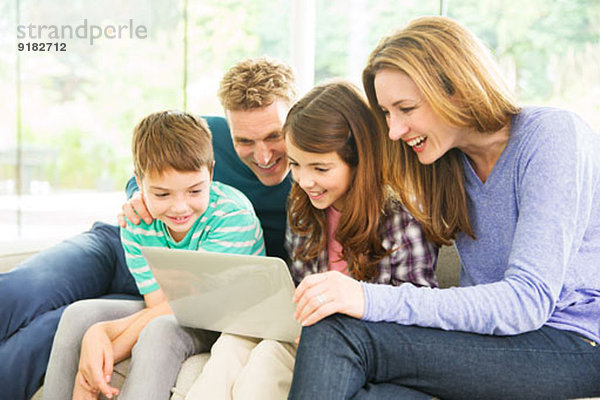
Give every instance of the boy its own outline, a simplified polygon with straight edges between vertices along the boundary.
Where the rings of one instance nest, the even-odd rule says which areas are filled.
[[[6,398],[24,400],[32,397],[42,382],[58,323],[66,306],[82,299],[119,297],[138,301],[140,297],[135,282],[126,265],[119,227],[97,221],[91,229],[38,253],[7,273],[0,273],[0,292],[3,300],[0,309],[0,360],[0,385]],[[207,121],[213,134],[213,147],[216,163],[212,178],[241,190],[251,201],[262,225],[267,255],[287,258],[284,243],[286,220],[286,200],[291,186],[287,168],[273,176],[272,164],[285,149],[281,150],[283,142],[280,133],[287,111],[295,99],[295,78],[291,67],[275,60],[257,58],[242,61],[233,66],[224,76],[219,89],[219,99],[224,108],[227,120],[220,117],[208,117]],[[142,199],[137,191],[130,204],[124,204],[123,210],[133,223],[139,222],[141,215],[149,224],[152,219],[146,210]],[[96,314],[97,321],[88,320],[89,325],[115,317]],[[128,184],[128,197],[138,188],[133,178]],[[175,375],[172,382],[163,382],[170,390],[175,384]],[[119,217],[119,225],[126,226],[125,220]],[[173,317],[174,329],[179,325]]]
[[[81,302],[66,312],[59,325],[51,356],[44,388],[44,399],[95,398],[100,391],[110,398],[120,392],[108,384],[114,363],[128,357],[146,325],[157,317],[173,313],[140,252],[140,246],[150,246],[245,254],[264,255],[264,245],[261,226],[248,199],[239,190],[211,180],[214,161],[210,132],[204,120],[179,111],[166,111],[152,114],[142,120],[134,130],[132,150],[136,180],[149,211],[154,219],[150,224],[128,225],[121,233],[127,264],[144,299],[145,307],[137,302],[96,300]],[[153,378],[160,379],[161,372],[157,362],[146,362],[152,355],[134,353],[131,361],[148,365],[144,373],[148,379],[137,379],[130,375],[122,390],[121,398],[149,398],[141,393]],[[127,317],[94,324],[87,331],[81,341],[81,357],[77,345],[81,337],[81,329],[74,329],[73,324],[79,325],[96,308],[112,307],[120,317],[131,314]],[[204,346],[210,348],[217,336],[214,332],[206,332],[202,337]],[[156,397],[169,398],[169,393],[152,393]],[[156,349],[170,344],[155,340]],[[71,394],[71,382],[76,383]]]

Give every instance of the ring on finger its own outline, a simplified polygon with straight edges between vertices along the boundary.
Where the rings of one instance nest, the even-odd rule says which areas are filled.
[[[317,298],[318,302],[322,305],[326,303],[326,296],[323,294],[321,294],[317,296]]]

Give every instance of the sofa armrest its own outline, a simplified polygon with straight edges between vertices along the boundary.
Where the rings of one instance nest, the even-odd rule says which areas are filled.
[[[459,285],[460,261],[458,254],[454,245],[450,246],[445,246],[441,248],[438,255],[438,259],[436,271],[436,275],[438,279],[439,287],[445,288]]]

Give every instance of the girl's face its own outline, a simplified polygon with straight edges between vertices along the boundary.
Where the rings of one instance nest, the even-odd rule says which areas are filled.
[[[463,136],[459,129],[446,123],[435,114],[433,110],[411,78],[401,71],[390,69],[383,69],[376,73],[374,80],[374,86],[378,103],[385,114],[391,140],[402,140],[417,153],[417,157],[422,164],[431,164],[441,157],[449,150],[460,145],[460,140]]]
[[[290,164],[293,179],[297,182],[300,187],[305,191],[314,207],[318,209],[325,209],[333,205],[340,212],[343,208],[345,195],[349,189],[352,177],[352,168],[341,159],[337,152],[331,152],[322,154],[303,151],[296,147],[290,140],[287,134],[286,141],[287,154]]]

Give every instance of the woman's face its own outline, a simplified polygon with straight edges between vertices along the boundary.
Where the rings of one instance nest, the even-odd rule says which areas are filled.
[[[376,73],[374,80],[374,86],[378,103],[385,114],[391,140],[402,140],[417,153],[418,160],[423,164],[431,164],[441,157],[450,149],[457,146],[461,137],[459,129],[446,123],[435,114],[433,110],[411,78],[401,71],[390,69],[383,69]]]

